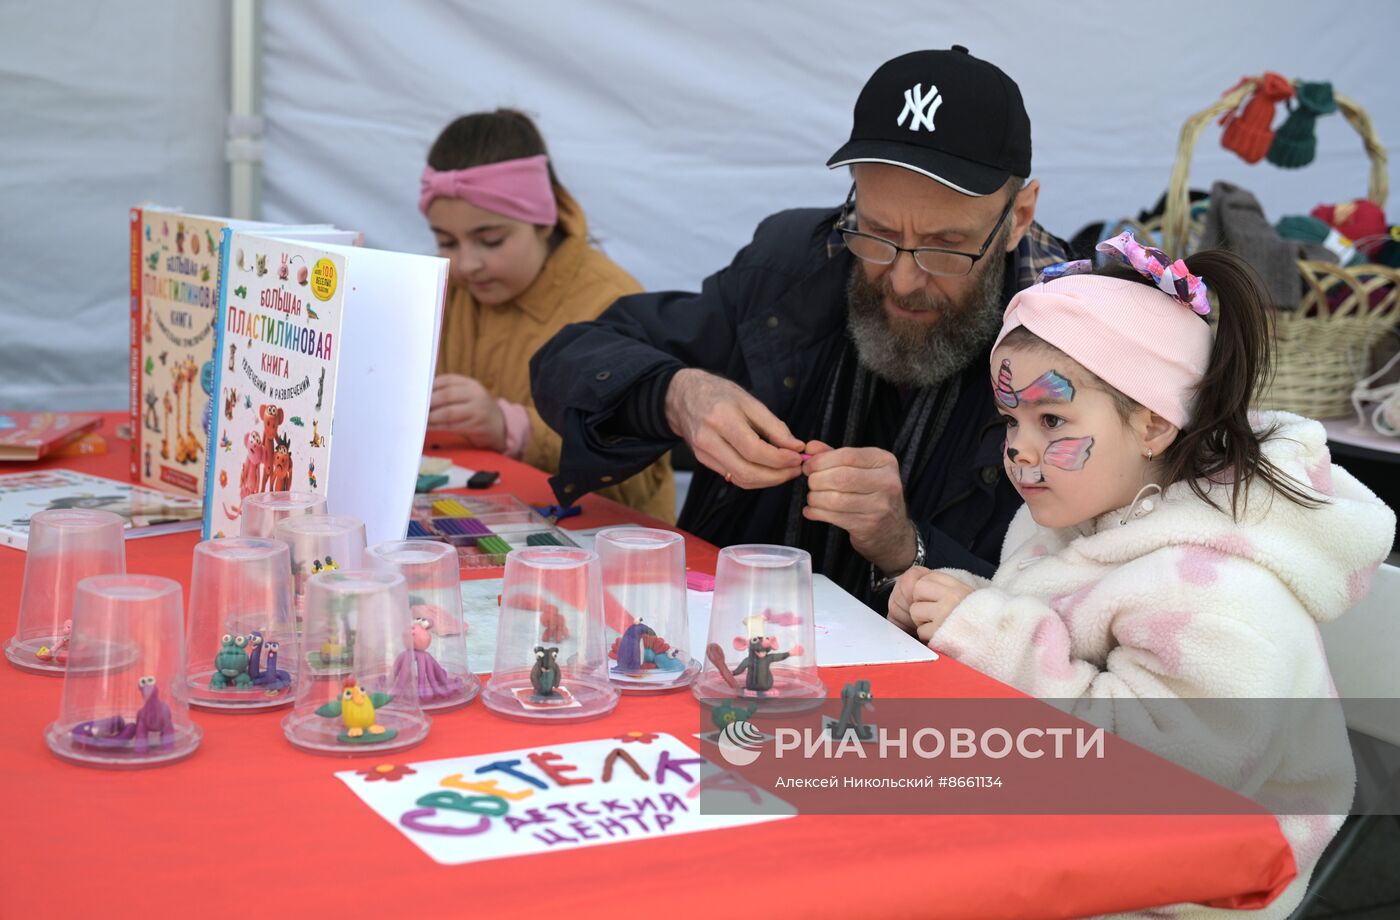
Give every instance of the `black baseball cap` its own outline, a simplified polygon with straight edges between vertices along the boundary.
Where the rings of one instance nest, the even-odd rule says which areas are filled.
[[[972,56],[966,47],[955,45],[949,50],[926,50],[906,54],[882,64],[867,82],[856,101],[851,138],[827,162],[829,169],[864,162],[889,163],[918,172],[966,195],[983,196],[999,190],[1010,176],[1029,177],[1031,165],[1030,122],[1017,84],[995,65]]]

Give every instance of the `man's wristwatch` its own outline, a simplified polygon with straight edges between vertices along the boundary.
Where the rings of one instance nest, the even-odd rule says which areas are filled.
[[[871,564],[870,579],[872,593],[878,594],[888,590],[908,569],[924,565],[926,556],[925,546],[920,532],[916,524],[914,530],[916,542],[916,550],[913,560],[908,568],[892,575],[882,577],[878,569],[873,563]]]

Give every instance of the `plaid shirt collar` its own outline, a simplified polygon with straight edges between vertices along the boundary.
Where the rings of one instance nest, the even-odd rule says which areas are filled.
[[[1070,260],[1070,256],[1067,244],[1047,231],[1037,222],[1032,222],[1018,245],[1014,255],[1017,290],[1022,290],[1034,284],[1041,271],[1049,266]]]

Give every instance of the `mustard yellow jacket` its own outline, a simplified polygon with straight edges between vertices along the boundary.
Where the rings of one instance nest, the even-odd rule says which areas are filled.
[[[526,407],[531,421],[530,435],[524,449],[523,461],[549,473],[557,473],[562,439],[536,412],[530,389],[529,362],[535,351],[566,324],[594,319],[621,296],[641,292],[639,283],[588,242],[587,221],[579,205],[565,194],[560,200],[559,225],[565,236],[550,255],[537,279],[513,301],[495,305],[478,304],[467,290],[449,284],[436,372],[459,374],[477,379],[495,396]],[[675,488],[668,456],[618,485],[601,490],[601,494],[669,523],[675,519]]]

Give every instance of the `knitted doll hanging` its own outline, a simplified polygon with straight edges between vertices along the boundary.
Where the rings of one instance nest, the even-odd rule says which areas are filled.
[[[1221,141],[1223,147],[1236,153],[1248,163],[1256,163],[1268,153],[1274,140],[1272,124],[1278,102],[1294,96],[1294,87],[1285,77],[1273,72],[1266,72],[1257,82],[1254,92],[1241,110],[1233,110],[1222,116],[1219,123],[1225,126]],[[1239,83],[1225,94],[1238,88]]]
[[[1299,168],[1312,162],[1316,152],[1316,121],[1319,116],[1334,113],[1337,109],[1332,86],[1329,82],[1300,82],[1295,85],[1295,105],[1291,106],[1289,115],[1277,131],[1268,152],[1268,161],[1282,168]]]

